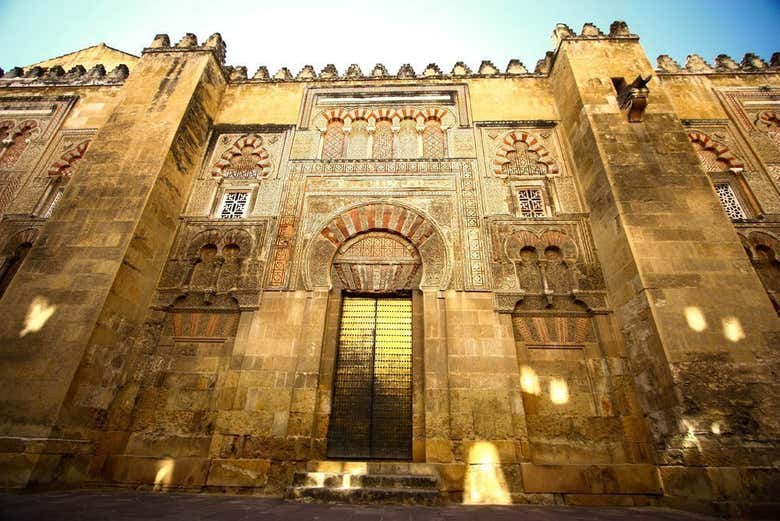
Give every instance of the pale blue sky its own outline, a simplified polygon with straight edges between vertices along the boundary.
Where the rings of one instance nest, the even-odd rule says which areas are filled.
[[[93,0],[0,0],[0,67],[23,66],[101,42],[137,55],[159,33],[167,33],[175,43],[185,32],[194,32],[201,41],[214,32],[220,32],[228,45],[228,64],[248,66],[250,76],[259,65],[267,65],[271,73],[286,65],[296,74],[304,64],[312,64],[319,71],[328,63],[335,63],[341,72],[351,63],[358,63],[366,73],[377,62],[383,62],[393,74],[403,62],[410,62],[418,73],[428,62],[436,62],[446,72],[460,59],[475,69],[484,58],[503,69],[510,58],[519,58],[530,70],[551,46],[550,34],[556,22],[563,22],[579,32],[584,22],[593,22],[606,32],[612,20],[623,19],[639,37],[651,61],[664,52],[682,63],[689,53],[699,53],[711,62],[717,54],[726,53],[739,61],[745,52],[755,52],[768,61],[772,53],[780,50],[780,0],[717,0],[525,1],[397,0],[393,2],[284,0],[272,2],[243,1]]]

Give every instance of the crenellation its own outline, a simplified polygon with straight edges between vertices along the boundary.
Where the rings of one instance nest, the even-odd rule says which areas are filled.
[[[229,81],[242,81],[247,79],[247,68],[244,66],[235,66],[233,67],[226,68],[226,73],[227,71]]]
[[[679,72],[683,70],[679,63],[677,62],[668,55],[664,55],[657,56],[657,71],[662,72],[675,73]]]
[[[434,63],[429,63],[425,68],[422,73],[422,77],[442,77],[442,72],[438,65]]]
[[[19,78],[24,76],[24,69],[21,67],[12,67],[12,68],[5,72],[3,76],[3,78],[9,79],[14,78]]]
[[[636,37],[636,35],[632,34],[626,22],[619,20],[615,20],[610,26],[609,34],[608,36],[613,38],[630,37]]]
[[[352,79],[359,78],[363,76],[363,74],[358,64],[351,64],[348,68],[344,77]]]
[[[750,71],[762,71],[768,68],[768,66],[766,62],[754,53],[746,53],[743,58],[740,64],[743,70]]]
[[[604,36],[604,34],[595,24],[591,23],[585,23],[580,33],[580,37],[597,37]]]
[[[478,70],[478,74],[483,75],[490,76],[495,75],[499,73],[499,71],[490,60],[483,60],[480,65]]]
[[[729,56],[725,54],[719,54],[715,59],[715,71],[720,72],[728,72],[740,70],[740,64],[735,61]]]
[[[535,74],[546,75],[550,73],[552,66],[554,58],[554,54],[552,51],[548,51],[543,59],[540,59],[537,63],[534,72]]]
[[[269,73],[267,67],[265,66],[259,66],[257,70],[253,76],[252,79],[261,80],[266,80],[270,79]]]
[[[277,80],[281,80],[288,81],[293,79],[293,75],[287,67],[283,67],[274,74],[273,78]],[[243,77],[246,79],[246,76]]]
[[[166,34],[157,34],[154,38],[152,42],[149,46],[149,48],[170,48],[170,37]]]
[[[319,75],[320,79],[333,79],[338,78],[338,72],[334,64],[327,64],[321,71]]]
[[[451,76],[467,76],[472,74],[472,70],[462,61],[457,61],[454,65],[451,71]]]
[[[317,76],[314,67],[311,65],[305,65],[299,72],[295,79],[304,80],[309,80],[316,79]]]
[[[776,68],[770,60],[769,64],[758,56],[752,53],[747,53],[740,63],[725,54],[721,54],[716,57],[713,66],[697,54],[688,55],[684,69],[668,55],[658,55],[656,71],[662,74],[724,74],[747,73],[761,73]],[[773,53],[773,57],[779,53]]]
[[[186,33],[179,41],[176,45],[177,48],[191,48],[198,47],[198,43],[196,34],[191,33]]]
[[[211,35],[203,44],[203,48],[213,49],[217,58],[220,63],[224,65],[226,57],[227,46],[222,38],[221,34],[217,32]]]
[[[524,65],[517,59],[512,59],[508,62],[505,73],[511,75],[519,75],[528,74],[528,71]]]
[[[712,72],[713,70],[710,64],[699,55],[697,54],[691,54],[686,57],[685,69],[689,72],[699,73],[708,72]]]
[[[377,63],[372,70],[371,77],[378,78],[382,78],[390,76],[385,66],[381,63]]]
[[[94,79],[98,79],[102,78],[106,76],[106,72],[105,67],[101,64],[97,64],[90,69],[87,73],[87,78]]]
[[[396,76],[401,79],[405,79],[412,78],[416,77],[416,73],[410,64],[406,63],[401,66]]]
[[[30,67],[25,74],[23,67],[16,67],[6,72],[0,79],[0,87],[26,87],[38,85],[66,86],[71,85],[118,85],[123,83],[129,75],[129,67],[123,63],[118,65],[108,73],[102,64],[96,64],[88,70],[82,65],[77,65],[71,68],[66,72],[62,66],[55,66],[48,68]]]

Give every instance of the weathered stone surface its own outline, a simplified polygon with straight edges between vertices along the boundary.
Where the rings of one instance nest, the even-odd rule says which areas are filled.
[[[201,44],[188,32],[173,48],[167,35],[158,35],[141,58],[115,63],[124,53],[100,46],[0,74],[0,346],[0,487],[9,489],[106,484],[154,488],[285,494],[332,500],[429,502],[444,498],[475,503],[662,504],[737,516],[762,513],[776,497],[780,397],[777,311],[780,300],[780,123],[774,103],[780,84],[776,59],[716,57],[714,67],[695,54],[682,66],[662,54],[655,72],[625,22],[614,22],[608,33],[587,22],[579,35],[562,23],[555,28],[555,46],[530,74],[514,59],[503,73],[487,59],[475,70],[458,61],[448,75],[432,63],[418,74],[407,63],[393,76],[379,63],[368,75],[356,64],[342,74],[332,65],[270,75],[263,66],[249,79],[245,67],[224,65],[226,46],[217,33]],[[373,429],[384,420],[397,427],[403,461],[330,460],[340,425]],[[405,298],[412,311],[397,323],[345,328],[374,321],[374,315],[341,316],[347,295]],[[377,430],[367,443],[369,456],[390,437]],[[343,408],[335,391],[350,384],[359,379]],[[404,416],[381,419],[386,397]],[[366,348],[359,363],[348,358],[354,343]],[[52,96],[48,85],[67,88],[68,96]],[[354,476],[355,491],[343,492],[345,476]],[[386,341],[391,362],[377,354]]]

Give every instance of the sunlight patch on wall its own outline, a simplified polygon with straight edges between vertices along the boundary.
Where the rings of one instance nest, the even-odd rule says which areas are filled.
[[[170,485],[170,484],[175,463],[173,459],[169,458],[158,462],[154,485],[154,490],[157,491],[162,490]]]
[[[537,396],[541,394],[541,389],[538,377],[534,369],[528,366],[522,366],[520,375],[522,391],[529,394],[537,395]]]
[[[686,431],[686,433],[682,444],[684,448],[690,448],[695,447],[701,452],[702,448],[701,443],[698,439],[695,433],[693,424],[687,420],[682,420],[682,423]]]
[[[732,342],[738,342],[746,337],[738,317],[730,316],[722,319],[722,324],[724,337]]]
[[[494,444],[489,442],[477,441],[469,448],[467,462],[466,474],[464,482],[463,504],[511,504],[511,500],[504,474],[500,467],[500,458]]]
[[[30,333],[34,333],[40,331],[56,310],[56,305],[50,305],[48,300],[44,297],[37,296],[33,299],[28,308],[24,323],[24,328],[20,331],[19,336],[23,337]]]
[[[551,378],[549,388],[551,401],[556,404],[566,404],[569,400],[569,393],[568,386],[565,380],[560,378]]]
[[[702,332],[707,328],[707,324],[706,320],[702,311],[699,307],[695,306],[689,306],[685,308],[684,312],[689,327],[693,330],[697,332]]]

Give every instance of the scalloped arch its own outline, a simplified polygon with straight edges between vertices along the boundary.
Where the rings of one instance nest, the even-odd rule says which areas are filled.
[[[492,170],[497,177],[505,178],[508,176],[502,172],[505,165],[511,162],[507,156],[510,152],[514,152],[517,143],[522,142],[527,146],[529,151],[536,153],[539,157],[538,162],[544,164],[547,168],[547,172],[552,175],[559,173],[559,169],[549,152],[535,136],[523,131],[516,130],[509,132],[504,136],[492,162]]]
[[[92,140],[85,140],[80,143],[70,148],[60,156],[60,158],[52,164],[48,171],[48,176],[57,176],[70,177],[74,168],[80,161],[87,150],[91,141]]]
[[[709,136],[702,132],[697,131],[688,133],[689,140],[695,145],[700,146],[702,150],[709,151],[715,154],[717,161],[721,161],[727,164],[729,169],[734,172],[738,172],[744,170],[744,163],[738,158],[725,146],[716,142]]]

